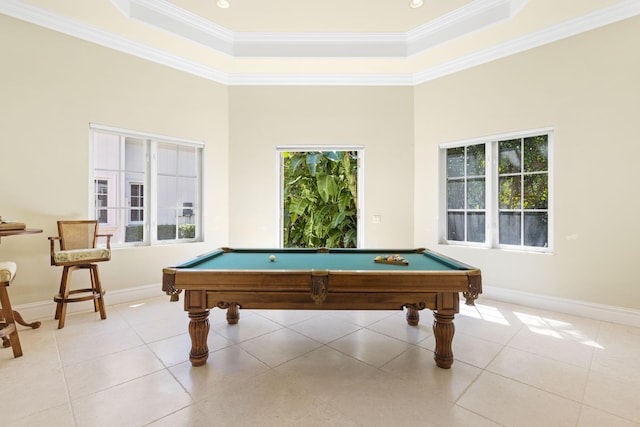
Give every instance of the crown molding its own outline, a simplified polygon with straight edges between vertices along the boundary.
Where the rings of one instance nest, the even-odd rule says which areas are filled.
[[[229,73],[129,39],[33,6],[19,0],[0,0],[0,13],[43,27],[163,65],[226,85],[299,85],[410,86],[426,82],[492,61],[566,38],[629,18],[640,15],[640,0],[627,0],[501,44],[413,73],[404,74],[356,73],[352,74],[338,73],[283,73],[275,74],[253,73]],[[129,7],[131,2],[127,1],[118,7]],[[517,8],[523,4],[513,1],[512,6]],[[314,36],[307,34],[307,43],[311,42]],[[420,31],[426,31],[423,27]]]
[[[402,33],[270,33],[244,32],[234,34],[233,51],[233,56],[240,58],[260,57],[265,58],[403,58],[408,57],[406,36]]]
[[[413,86],[415,83],[413,75],[408,73],[404,74],[399,73],[393,74],[366,74],[362,73],[338,74],[296,74],[280,73],[262,74],[234,73],[229,76],[228,85],[233,86],[255,86],[259,85],[296,86],[406,86]]]
[[[127,18],[136,20],[205,46],[220,52],[233,56],[234,33],[227,29],[164,0],[110,0]]]
[[[416,55],[441,44],[470,34],[513,17],[525,6],[528,0],[513,0],[509,1],[475,1],[449,13],[441,16],[423,25],[411,30],[406,33],[407,45],[407,52],[409,56]]]
[[[391,58],[396,57],[403,58],[420,53],[438,45],[513,17],[528,0],[477,0],[408,32],[386,33],[292,33],[270,32],[233,32],[171,3],[165,0],[110,0],[128,19],[133,19],[201,44],[207,47],[235,57],[278,57],[363,58],[380,57]]]
[[[616,4],[535,32],[496,45],[430,68],[421,71],[414,74],[414,83],[419,84],[467,69],[551,43],[614,23],[640,14],[640,0],[627,0]]]
[[[0,13],[42,27],[125,53],[214,81],[228,85],[228,73],[162,50],[100,29],[72,19],[41,9],[18,0],[0,0]]]

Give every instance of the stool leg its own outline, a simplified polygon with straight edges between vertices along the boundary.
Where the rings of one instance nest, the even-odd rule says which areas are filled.
[[[57,305],[55,319],[59,319],[58,325],[58,329],[62,329],[64,327],[67,307],[66,301],[69,297],[69,282],[71,270],[71,266],[63,266],[63,272],[61,281],[59,297],[61,298]]]
[[[2,308],[6,324],[8,325],[7,328],[12,327],[13,331],[9,334],[9,338],[11,345],[13,351],[14,357],[19,357],[23,355],[23,354],[16,326],[12,307],[9,298],[6,286],[0,286],[0,304]]]
[[[60,283],[59,290],[57,297],[62,298],[64,294],[67,281],[68,269],[65,265],[65,267],[63,267],[63,271]],[[58,301],[56,305],[56,309],[54,319],[59,319],[60,317],[61,312],[62,308],[62,301]],[[55,297],[53,301],[56,301]]]
[[[99,308],[97,295],[99,295],[99,291],[98,293],[96,286],[97,276],[97,266],[95,265],[90,265],[89,267],[89,271],[91,286],[91,291],[93,295],[94,299],[93,297],[94,312],[98,312]]]
[[[93,292],[98,296],[94,301],[94,310],[97,311],[99,310],[102,321],[107,318],[105,305],[104,302],[104,293],[101,287],[97,265],[91,265],[91,279]]]

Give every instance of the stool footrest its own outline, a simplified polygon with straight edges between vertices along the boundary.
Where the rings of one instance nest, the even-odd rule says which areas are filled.
[[[78,296],[65,298],[59,294],[54,296],[53,300],[57,303],[79,302],[92,300],[100,298],[104,295],[105,292],[100,293],[96,292],[90,288],[84,289],[77,289],[69,291],[69,294],[77,294],[81,293],[89,295]]]

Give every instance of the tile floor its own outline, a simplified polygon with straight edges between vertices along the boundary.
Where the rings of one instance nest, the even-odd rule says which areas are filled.
[[[188,360],[190,342],[187,332],[188,319],[180,303],[172,303],[164,296],[109,307],[107,321],[90,311],[68,315],[65,328],[57,331],[54,319],[46,319],[39,330],[19,329],[24,356],[15,360],[10,349],[0,349],[0,424],[7,426],[376,426],[407,425],[436,426],[640,426],[640,329],[480,298],[475,307],[462,305],[462,312],[456,316],[454,344],[455,361],[450,371],[437,368],[432,358],[434,341],[431,329],[432,315],[423,310],[419,327],[407,326],[401,311],[242,311],[239,325],[227,325],[223,310],[211,310],[209,342],[210,354],[207,365],[193,369]]]

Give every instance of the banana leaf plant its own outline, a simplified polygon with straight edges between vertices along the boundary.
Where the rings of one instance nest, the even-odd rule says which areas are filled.
[[[350,248],[357,246],[357,152],[347,151],[330,151],[326,152],[283,152],[284,164],[284,200],[283,243],[284,247],[312,248],[316,247]]]

